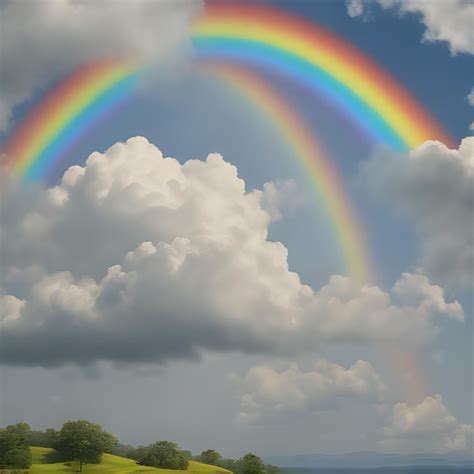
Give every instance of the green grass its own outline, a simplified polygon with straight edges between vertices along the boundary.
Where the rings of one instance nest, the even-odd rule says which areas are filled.
[[[104,453],[101,464],[95,465],[87,465],[83,467],[83,472],[87,474],[96,472],[114,474],[149,472],[151,471],[163,474],[229,474],[229,471],[216,466],[208,465],[193,461],[189,461],[189,468],[185,471],[180,471],[154,468],[139,465],[134,461],[126,458]],[[66,465],[69,463],[48,463],[48,456],[54,453],[53,449],[48,448],[32,447],[33,463],[32,467],[28,470],[23,471],[32,474],[55,473],[70,473],[75,471],[72,465]]]

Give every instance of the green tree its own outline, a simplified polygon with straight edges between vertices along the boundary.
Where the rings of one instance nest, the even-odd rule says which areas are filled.
[[[202,462],[208,464],[216,465],[221,458],[222,458],[221,454],[216,451],[213,449],[207,449],[200,454],[199,459]]]
[[[4,465],[9,468],[18,469],[27,469],[31,466],[32,462],[32,456],[31,449],[26,446],[12,449],[6,452],[3,461]]]
[[[139,464],[149,466],[170,469],[186,470],[188,466],[188,461],[183,453],[177,444],[169,441],[160,441],[145,447],[141,446],[137,449],[137,460]]]
[[[13,434],[5,429],[0,430],[0,464],[4,465],[3,461],[4,457],[7,452],[22,445],[21,440],[17,435]]]
[[[83,464],[97,464],[101,462],[102,453],[111,450],[117,443],[117,439],[111,434],[104,431],[100,425],[84,420],[79,420],[65,423],[59,433],[58,440],[56,448],[64,458],[79,462],[79,472],[82,472]]]
[[[278,474],[276,473],[280,470],[279,469],[277,466],[269,464],[266,464],[265,466],[265,470],[267,474]]]
[[[38,430],[33,430],[28,433],[27,438],[27,444],[30,446],[44,447],[55,448],[59,437],[59,433],[56,429],[50,428],[44,431]]]
[[[239,474],[265,474],[265,466],[261,458],[251,453],[248,453],[237,461],[238,469]]]
[[[111,453],[119,456],[131,459],[136,459],[137,455],[137,449],[134,447],[130,445],[126,445],[119,443],[113,448],[113,449]]]
[[[219,466],[230,471],[234,473],[238,473],[237,465],[237,461],[233,459],[220,459],[218,463],[218,467]]]
[[[187,450],[182,450],[181,452],[183,456],[184,456],[186,460],[191,460],[193,459],[193,455],[191,451]]]
[[[5,460],[6,456],[13,456],[13,454],[7,454],[18,449],[22,449],[26,451],[30,451],[30,449],[26,443],[26,436],[23,429],[18,429],[17,425],[11,425],[4,429],[0,429],[0,466],[4,466],[7,464]]]
[[[8,425],[6,428],[7,431],[14,432],[21,436],[25,437],[26,438],[30,432],[32,430],[31,429],[28,423],[21,422],[23,423],[18,423],[14,425]]]

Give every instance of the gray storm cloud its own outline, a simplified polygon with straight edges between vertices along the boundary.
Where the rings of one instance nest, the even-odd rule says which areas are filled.
[[[426,274],[435,281],[458,288],[470,288],[473,282],[474,254],[473,236],[474,204],[474,137],[464,138],[458,150],[450,150],[440,142],[429,141],[407,154],[400,155],[384,152],[376,153],[361,169],[361,179],[374,196],[404,215],[412,218],[420,237],[421,257],[419,263]]]

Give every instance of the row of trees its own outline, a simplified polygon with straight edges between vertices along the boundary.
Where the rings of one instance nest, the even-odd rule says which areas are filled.
[[[278,467],[268,464],[264,464],[261,458],[252,453],[248,453],[241,458],[236,460],[223,458],[220,453],[213,449],[209,449],[202,452],[196,459],[204,463],[219,466],[229,470],[237,474],[276,474],[278,470]]]
[[[159,441],[147,446],[134,447],[129,445],[119,444],[115,436],[103,430],[100,425],[84,420],[66,422],[60,430],[50,429],[43,431],[33,431],[27,423],[20,423],[8,426],[4,429],[0,429],[0,468],[29,468],[32,463],[31,446],[49,447],[55,449],[55,461],[77,461],[79,473],[85,464],[100,464],[103,453],[110,453],[136,460],[140,465],[179,470],[187,469],[189,460],[193,459],[207,464],[211,464],[225,468],[237,474],[276,474],[277,467],[269,465],[265,465],[259,457],[250,453],[237,460],[223,458],[220,453],[212,449],[205,450],[199,456],[193,457],[192,453],[181,449],[176,443],[168,441]]]
[[[17,469],[25,469],[30,467],[32,463],[32,455],[30,446],[39,446],[55,448],[58,460],[77,461],[81,473],[84,464],[89,464],[101,463],[102,452],[111,452],[118,440],[112,435],[104,431],[100,425],[83,420],[64,423],[60,431],[52,429],[44,431],[33,431],[27,423],[20,423],[8,426],[4,429],[0,429],[0,468]]]
[[[223,458],[221,454],[213,449],[208,449],[204,451],[199,455],[194,457],[190,451],[181,450],[177,444],[169,441],[160,441],[148,446],[139,446],[137,449],[132,446],[119,444],[112,450],[114,454],[136,460],[139,464],[149,466],[171,469],[183,470],[187,469],[189,460],[195,460],[204,463],[218,466],[229,470],[236,474],[276,474],[278,468],[272,465],[266,464],[256,455],[249,453],[237,460]]]
[[[18,423],[20,424],[7,426],[7,429],[0,429],[0,465],[1,469],[21,468],[22,469],[29,468],[32,463],[32,455],[31,450],[28,444],[26,433],[29,427],[26,423]]]

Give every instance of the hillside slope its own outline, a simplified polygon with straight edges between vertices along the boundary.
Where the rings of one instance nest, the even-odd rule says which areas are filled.
[[[102,463],[98,465],[85,465],[82,472],[86,474],[96,472],[113,474],[155,472],[162,474],[177,474],[181,473],[192,474],[229,474],[230,472],[222,468],[193,461],[189,461],[189,468],[185,471],[180,471],[154,468],[139,465],[133,460],[109,454],[103,454]],[[67,473],[76,472],[70,463],[49,463],[48,458],[55,450],[48,448],[32,447],[33,460],[33,464],[28,473],[33,474],[56,473]]]

